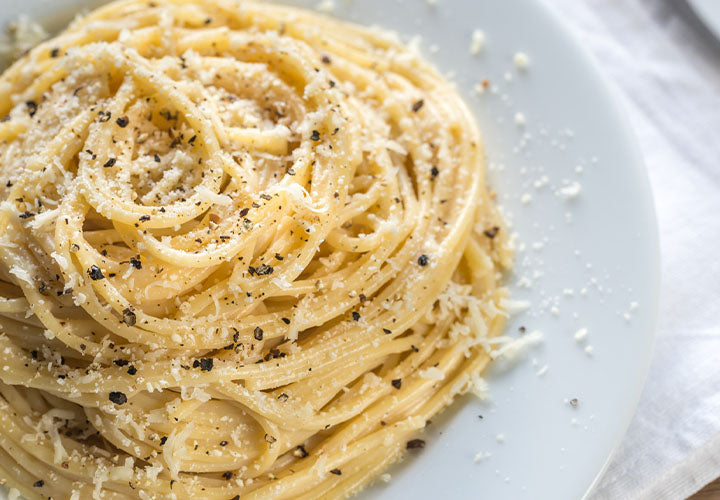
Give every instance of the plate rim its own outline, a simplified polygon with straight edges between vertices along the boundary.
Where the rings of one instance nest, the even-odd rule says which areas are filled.
[[[579,55],[578,60],[585,64],[586,68],[598,82],[598,89],[605,94],[605,98],[611,105],[611,113],[622,128],[621,134],[628,142],[628,151],[633,157],[632,168],[640,174],[641,181],[637,187],[642,191],[642,210],[647,214],[650,230],[647,241],[653,253],[648,257],[651,262],[648,266],[654,283],[650,300],[650,323],[643,329],[638,329],[646,339],[643,360],[635,384],[632,403],[628,405],[628,415],[624,416],[623,431],[606,458],[603,464],[589,484],[582,500],[588,499],[600,483],[621,446],[633,421],[647,383],[656,343],[662,280],[662,255],[660,243],[660,233],[655,198],[643,150],[634,128],[627,108],[624,104],[620,91],[601,68],[599,62],[572,29],[570,22],[564,20],[549,0],[532,0],[542,7],[567,39],[573,42],[572,45]],[[689,0],[691,4],[695,1]]]

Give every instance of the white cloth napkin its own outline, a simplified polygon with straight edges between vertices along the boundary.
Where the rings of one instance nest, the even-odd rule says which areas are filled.
[[[651,180],[659,220],[663,268],[660,312],[653,364],[636,415],[623,442],[590,499],[684,499],[720,475],[720,43],[708,33],[683,0],[545,0],[561,16],[588,49],[625,104],[644,153]]]

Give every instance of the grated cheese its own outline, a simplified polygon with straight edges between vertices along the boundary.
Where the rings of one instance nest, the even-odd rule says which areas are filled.
[[[581,328],[574,334],[574,338],[576,342],[580,343],[584,341],[587,337],[588,333],[588,329],[586,328]]]
[[[581,184],[578,182],[572,182],[571,184],[564,186],[558,190],[558,195],[562,197],[567,200],[572,200],[576,198],[580,195],[582,188]]]
[[[490,356],[494,359],[503,359],[507,361],[513,361],[529,346],[539,343],[541,341],[543,334],[539,331],[536,330],[529,333],[524,336],[509,342],[505,343],[497,349],[490,352]]]
[[[419,370],[418,374],[421,378],[429,380],[437,381],[444,380],[445,376],[444,372],[436,367],[430,367],[426,369]]]
[[[9,273],[15,276],[19,279],[26,282],[30,285],[34,284],[33,283],[32,279],[28,271],[18,266],[12,266],[9,271]]]
[[[527,54],[523,52],[516,52],[513,58],[514,63],[517,68],[522,70],[527,68],[529,64],[529,58]]]
[[[523,300],[514,300],[503,298],[500,303],[501,308],[505,310],[509,316],[513,316],[517,314],[521,313],[529,309],[532,305],[529,301]]]
[[[483,51],[486,41],[486,37],[483,31],[476,29],[472,32],[471,39],[470,48],[469,50],[471,55],[476,55]]]
[[[333,11],[335,7],[334,0],[322,0],[316,7],[317,11],[328,13]]]
[[[481,400],[485,400],[489,398],[489,383],[476,372],[471,374],[471,380],[470,390],[477,398]]]

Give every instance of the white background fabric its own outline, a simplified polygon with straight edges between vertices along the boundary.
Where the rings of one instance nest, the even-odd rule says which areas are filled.
[[[720,43],[707,31],[683,0],[545,0],[558,12],[587,48],[623,100],[643,150],[653,188],[660,228],[663,268],[660,312],[653,363],[638,410],[626,437],[606,473],[594,491],[590,499],[684,499],[720,475],[720,251]]]

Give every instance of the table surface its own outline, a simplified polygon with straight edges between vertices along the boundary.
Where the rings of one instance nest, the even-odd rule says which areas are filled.
[[[720,478],[718,478],[700,491],[691,497],[689,500],[720,500]]]

